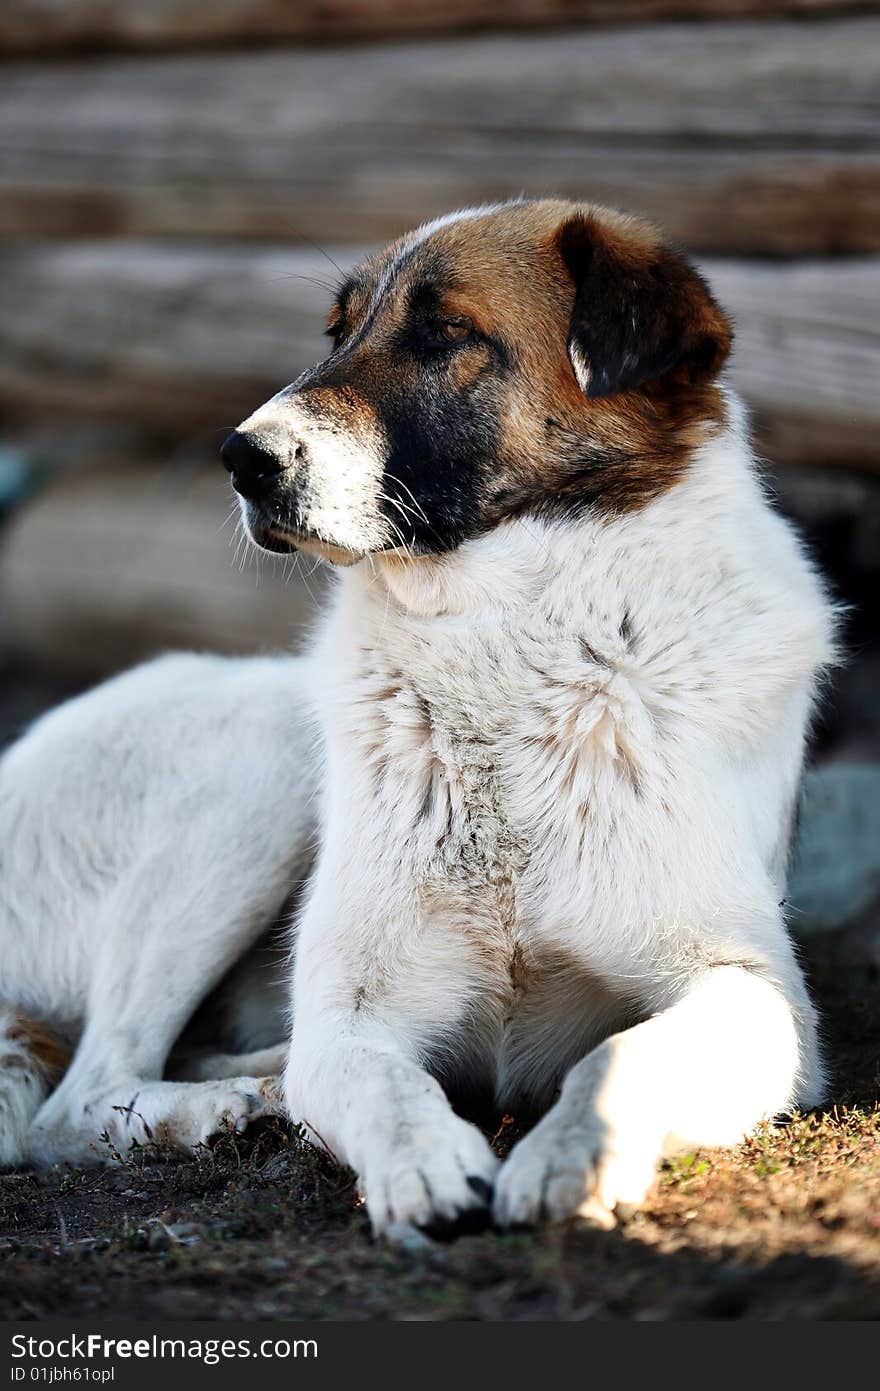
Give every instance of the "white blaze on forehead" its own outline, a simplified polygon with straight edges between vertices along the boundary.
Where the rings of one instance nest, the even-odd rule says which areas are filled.
[[[492,215],[512,206],[516,206],[517,200],[505,203],[491,203],[459,209],[431,220],[421,225],[407,236],[400,252],[405,253],[444,227],[460,222],[473,220]]]
[[[333,353],[335,360],[343,360],[360,346],[371,330],[387,293],[416,248],[445,227],[459,222],[478,219],[498,212],[511,204],[486,204],[477,207],[465,208],[440,216],[423,224],[402,238],[392,253],[388,254],[381,265],[359,327]]]
[[[364,322],[369,323],[380,304],[383,297],[399,271],[416,248],[445,227],[461,222],[478,219],[498,212],[510,205],[495,203],[460,209],[438,217],[421,225],[403,238],[394,252],[383,265],[376,284],[373,289]]]

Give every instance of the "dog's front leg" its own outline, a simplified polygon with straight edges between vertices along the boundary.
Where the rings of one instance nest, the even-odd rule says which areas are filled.
[[[610,1227],[616,1207],[642,1205],[661,1157],[686,1148],[735,1144],[761,1120],[787,1109],[800,1095],[813,1098],[820,1081],[814,1055],[812,1013],[805,993],[798,1000],[797,1015],[781,992],[758,974],[735,965],[710,969],[692,983],[678,1002],[647,1021],[607,1039],[573,1068],[564,1081],[559,1099],[537,1127],[514,1148],[498,1179],[494,1215],[501,1226],[558,1221],[580,1213]]]
[[[481,1131],[455,1114],[440,1084],[421,1066],[418,1041],[411,1023],[396,1018],[387,995],[366,1001],[357,969],[328,921],[322,926],[306,915],[297,944],[291,1048],[285,1082],[286,1100],[291,1117],[305,1125],[320,1143],[357,1172],[375,1235],[389,1234],[396,1224],[412,1224],[430,1231],[481,1224],[489,1216],[496,1159]],[[384,967],[393,974],[393,960]]]
[[[337,1015],[326,1020],[327,1032],[314,1038],[322,1055],[295,1038],[288,1075],[287,1102],[292,1116],[301,1120],[318,1140],[357,1172],[375,1235],[392,1235],[397,1224],[414,1225],[433,1233],[482,1226],[489,1216],[496,1159],[479,1129],[455,1115],[439,1083],[397,1046],[391,1036],[367,1035],[352,1027],[352,1019]]]

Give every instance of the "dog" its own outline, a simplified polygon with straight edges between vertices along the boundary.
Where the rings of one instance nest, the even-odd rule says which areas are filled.
[[[723,379],[732,326],[697,270],[650,225],[594,205],[541,199],[467,210],[425,224],[346,276],[328,317],[329,354],[241,423],[222,448],[250,540],[272,553],[307,552],[335,566],[338,583],[302,658],[165,657],[42,719],[0,765],[3,1056],[0,1110],[6,1161],[86,1160],[103,1132],[115,1149],[158,1135],[184,1146],[281,1108],[356,1173],[377,1235],[492,1220],[502,1227],[583,1216],[606,1226],[645,1200],[659,1160],[682,1147],[733,1145],[765,1118],[822,1100],[824,1079],[815,1013],[786,930],[783,897],[806,735],[822,673],[834,659],[834,609],[795,534],[769,505],[756,471],[742,406]],[[500,1163],[466,1106],[480,1096],[537,1122]],[[278,933],[295,920],[288,1022]],[[56,1039],[76,1049],[62,1077]]]

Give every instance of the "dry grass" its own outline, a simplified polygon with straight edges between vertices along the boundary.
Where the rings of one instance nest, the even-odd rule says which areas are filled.
[[[277,1126],[246,1142],[227,1136],[189,1161],[141,1154],[110,1170],[10,1174],[0,1179],[0,1312],[6,1317],[279,1318],[562,1319],[605,1318],[870,1318],[880,1312],[880,990],[869,974],[833,969],[838,943],[816,945],[810,965],[826,1018],[837,1081],[833,1108],[765,1128],[734,1151],[687,1154],[661,1173],[646,1210],[611,1234],[584,1226],[509,1235],[487,1233],[411,1255],[373,1245],[352,1178]]]

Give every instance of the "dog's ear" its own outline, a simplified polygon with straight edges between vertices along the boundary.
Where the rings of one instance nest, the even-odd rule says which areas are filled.
[[[682,383],[704,383],[717,375],[730,350],[732,331],[729,320],[714,300],[708,286],[683,255],[655,241],[641,224],[610,225],[591,212],[570,216],[558,231],[558,248],[576,289],[568,336],[568,352],[578,382],[588,397],[600,397],[638,388],[645,383],[662,379]]]

